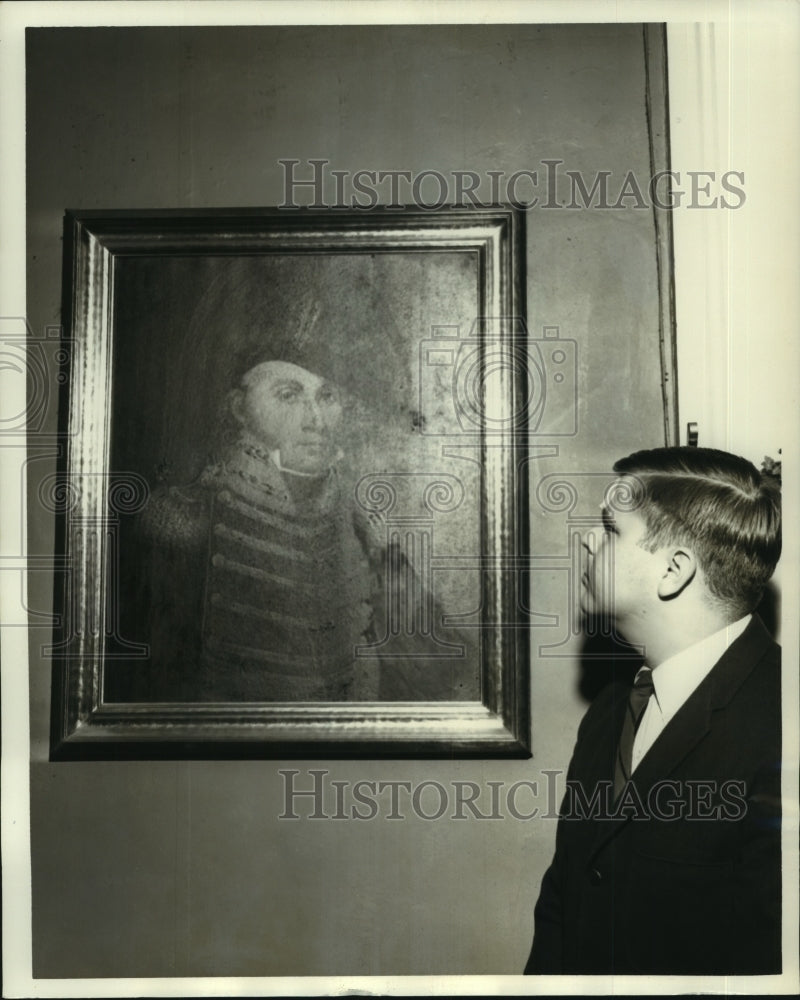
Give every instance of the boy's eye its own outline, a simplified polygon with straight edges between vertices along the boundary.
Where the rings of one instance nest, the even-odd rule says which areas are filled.
[[[282,402],[288,402],[297,398],[297,391],[290,388],[286,388],[278,391],[278,399]]]

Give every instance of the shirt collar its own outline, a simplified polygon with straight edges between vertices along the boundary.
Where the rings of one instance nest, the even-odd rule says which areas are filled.
[[[744,631],[753,616],[749,614],[682,650],[654,668],[652,675],[655,696],[665,722],[672,717],[704,679],[728,648]]]

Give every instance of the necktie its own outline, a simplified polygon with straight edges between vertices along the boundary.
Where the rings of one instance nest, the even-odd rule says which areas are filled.
[[[651,668],[644,666],[637,672],[628,701],[617,753],[614,781],[614,800],[618,798],[631,773],[633,746],[636,732],[650,697],[654,690]]]

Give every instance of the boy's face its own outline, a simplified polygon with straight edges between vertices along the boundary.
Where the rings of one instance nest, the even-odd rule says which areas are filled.
[[[641,544],[647,532],[647,526],[641,515],[634,511],[621,511],[611,510],[603,506],[603,532],[597,542],[591,534],[584,543],[588,564],[581,581],[581,607],[584,612],[597,616],[608,616],[617,623],[623,635],[625,622],[645,616],[653,610],[658,599],[658,583],[666,569],[663,551],[649,552]]]

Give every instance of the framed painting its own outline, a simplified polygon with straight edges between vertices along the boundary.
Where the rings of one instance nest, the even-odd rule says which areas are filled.
[[[512,206],[412,211],[264,210],[69,212],[65,216],[63,466],[49,488],[59,507],[59,550],[65,558],[55,605],[63,611],[53,645],[52,759],[122,757],[529,756],[529,696],[524,559],[528,543],[525,463],[527,436],[542,418],[550,369],[525,329],[524,215]]]

